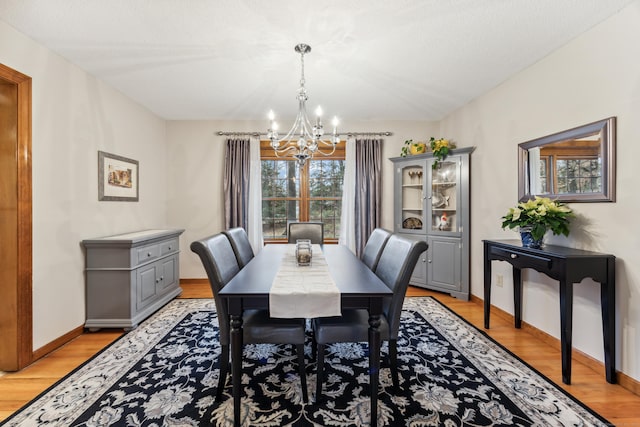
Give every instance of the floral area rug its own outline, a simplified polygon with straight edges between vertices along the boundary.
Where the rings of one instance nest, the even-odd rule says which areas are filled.
[[[230,379],[220,402],[215,401],[220,350],[218,343],[218,325],[213,301],[209,299],[175,299],[137,328],[125,335],[5,421],[6,426],[232,426],[233,410]],[[393,426],[608,426],[607,421],[574,399],[484,334],[430,297],[405,299],[398,349],[401,390],[394,390],[386,358],[387,344],[382,345],[383,359],[380,375],[378,426]],[[329,346],[325,357],[326,375],[323,403],[315,404],[315,363],[311,358],[311,338],[305,347],[310,403],[303,404],[294,348],[286,345],[245,345],[242,380],[242,425],[250,426],[369,426],[370,411],[367,344],[343,343]]]

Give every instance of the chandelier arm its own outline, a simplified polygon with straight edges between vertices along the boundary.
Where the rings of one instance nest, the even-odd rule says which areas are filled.
[[[318,139],[317,142],[324,144],[322,145],[331,146],[335,146],[335,143],[333,141],[329,140],[322,139]]]
[[[332,143],[331,144],[332,146],[332,150],[330,152],[326,153],[322,151],[318,148],[316,151],[316,153],[318,153],[324,156],[328,156],[333,155],[336,149],[336,145]]]
[[[295,119],[294,123],[286,135],[282,138],[277,141],[280,142],[293,142],[295,137],[298,135],[298,130],[300,126],[304,123],[304,121],[301,116],[301,113],[299,112]]]
[[[306,140],[311,140],[315,139],[312,132],[312,126],[308,118],[304,101],[301,100],[299,104],[299,110],[294,123],[286,135],[278,140],[279,143],[284,142],[289,142],[297,144],[297,141],[301,135]]]
[[[275,153],[277,157],[282,157],[286,156],[289,152],[293,150],[297,150],[297,146],[292,146],[288,144],[286,144],[286,145],[280,148],[274,149],[274,153]]]

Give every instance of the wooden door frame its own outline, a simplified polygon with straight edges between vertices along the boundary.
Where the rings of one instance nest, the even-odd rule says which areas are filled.
[[[16,282],[6,286],[16,286],[14,299],[5,303],[10,304],[15,304],[15,315],[9,328],[11,333],[15,333],[14,339],[16,343],[15,356],[6,366],[0,366],[0,370],[19,370],[30,364],[33,360],[32,271],[32,120],[32,79],[25,75],[0,63],[0,78],[4,81],[17,86],[17,144],[16,149],[17,193],[17,242],[2,242],[12,245],[17,252]]]

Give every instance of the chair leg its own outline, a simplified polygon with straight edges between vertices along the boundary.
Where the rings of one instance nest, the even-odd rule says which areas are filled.
[[[317,344],[315,339],[315,335],[312,331],[311,336],[311,359],[314,360],[316,359]]]
[[[323,372],[325,345],[317,343],[317,367],[316,372],[317,370],[316,383],[316,403],[320,403],[322,396]]]
[[[392,378],[392,382],[395,389],[398,389],[399,385],[398,369],[397,364],[397,340],[393,339],[388,340],[389,355],[389,359],[390,367]]]
[[[296,345],[296,349],[298,356],[299,373],[300,377],[301,385],[302,390],[303,402],[308,403],[308,395],[306,377],[306,372],[304,358],[304,344]]]
[[[229,345],[222,345],[222,348],[220,362],[220,370],[216,396],[216,401],[220,400],[222,396],[226,382],[227,377],[229,372],[229,358],[230,352]]]

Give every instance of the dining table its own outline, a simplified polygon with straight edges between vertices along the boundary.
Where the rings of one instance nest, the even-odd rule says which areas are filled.
[[[351,251],[345,245],[325,244],[320,246],[331,277],[339,291],[341,309],[367,309],[369,313],[369,359],[371,414],[371,425],[376,425],[377,415],[377,402],[381,343],[379,327],[384,298],[392,295],[390,288]],[[230,330],[232,365],[232,388],[235,426],[240,426],[242,384],[241,380],[243,339],[242,318],[244,310],[259,309],[270,309],[270,292],[284,258],[291,252],[291,245],[283,244],[270,244],[264,246],[249,263],[236,274],[218,294],[227,302],[231,326]],[[300,275],[304,274],[306,266],[300,266]]]

